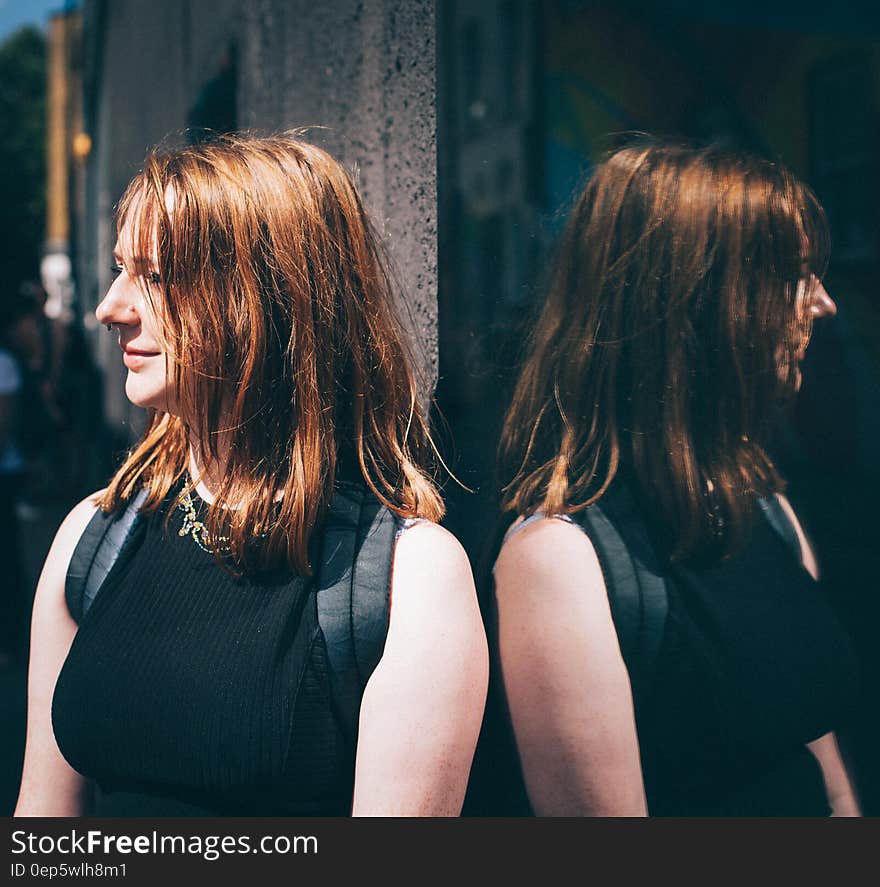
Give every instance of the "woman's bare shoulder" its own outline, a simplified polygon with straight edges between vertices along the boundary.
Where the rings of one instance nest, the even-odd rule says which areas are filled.
[[[63,530],[65,534],[74,533],[78,530],[77,539],[99,508],[99,502],[107,490],[101,489],[85,497],[69,511],[59,529],[59,533]]]
[[[55,741],[51,721],[51,706],[56,681],[78,629],[65,601],[65,579],[72,554],[84,530],[98,508],[100,491],[85,498],[70,511],[58,530],[44,565],[35,594],[32,620],[28,688],[28,719],[26,751],[16,815],[65,816],[83,815],[88,783],[63,758]]]
[[[539,587],[553,594],[583,593],[583,589],[593,589],[604,598],[605,586],[598,558],[589,537],[572,521],[555,517],[544,517],[528,523],[509,535],[502,546],[494,567],[496,592],[515,594]]]
[[[430,521],[419,521],[404,531],[398,538],[393,563],[390,624],[386,651],[395,650],[399,654],[409,648],[416,660],[426,662],[435,656],[443,659],[454,652],[454,660],[463,674],[470,674],[476,687],[481,683],[487,662],[486,641],[470,561],[460,541],[446,529]]]
[[[440,525],[427,520],[419,520],[406,528],[398,537],[394,555],[393,580],[393,596],[409,595],[410,589],[422,599],[429,598],[435,595],[446,602],[456,599],[470,599],[474,593],[473,575],[468,557],[462,545],[454,535]]]
[[[354,815],[457,815],[460,810],[484,708],[488,675],[488,652],[467,553],[453,534],[433,522],[420,520],[405,528],[397,539],[393,567],[390,622],[382,659],[371,676],[362,700],[353,809]]]
[[[39,586],[56,588],[64,586],[59,582],[67,572],[72,554],[84,531],[99,507],[98,503],[105,490],[99,490],[83,499],[72,508],[59,527],[45,562]]]
[[[573,522],[550,517],[532,520],[507,538],[496,562],[494,574],[497,611],[497,643],[503,689],[510,714],[530,801],[539,815],[643,815],[645,808],[628,674],[622,655],[598,558],[589,537]]]
[[[67,514],[56,535],[56,542],[60,538],[68,543],[72,537],[74,542],[78,541],[83,531],[99,508],[99,503],[106,490],[102,489],[87,496],[75,505]]]

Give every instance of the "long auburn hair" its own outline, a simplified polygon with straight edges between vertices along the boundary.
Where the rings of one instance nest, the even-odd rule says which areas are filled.
[[[152,410],[145,434],[113,477],[100,504],[106,510],[118,509],[142,486],[149,490],[143,511],[155,511],[187,470],[190,442],[199,441],[203,465],[216,464],[222,447],[225,470],[204,521],[211,539],[225,538],[236,569],[261,569],[286,564],[304,574],[310,573],[309,539],[327,509],[339,473],[359,474],[379,500],[399,515],[440,519],[445,508],[430,475],[434,452],[426,420],[420,410],[411,359],[393,308],[393,291],[379,243],[351,178],[327,152],[290,134],[266,137],[224,136],[212,142],[174,149],[153,149],[119,202],[117,232],[127,232],[135,266],[159,320],[175,397],[175,414]],[[157,260],[159,298],[153,300],[146,281],[155,270]]]
[[[826,219],[813,193],[777,163],[720,150],[642,140],[615,151],[596,168],[571,213],[560,242],[548,292],[504,425],[499,454],[507,482],[502,506],[517,513],[575,513],[601,498],[621,470],[632,480],[642,501],[647,503],[672,560],[712,559],[732,553],[744,538],[757,498],[784,489],[782,480],[765,448],[777,406],[797,390],[798,360],[810,336],[810,313],[799,306],[798,289],[807,296],[826,268],[829,241]]]

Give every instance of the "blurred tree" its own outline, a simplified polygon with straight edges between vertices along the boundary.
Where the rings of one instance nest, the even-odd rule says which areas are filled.
[[[44,237],[45,211],[46,57],[46,40],[40,30],[25,26],[7,38],[0,46],[0,244],[0,300],[17,292],[22,281],[39,278],[39,264]]]

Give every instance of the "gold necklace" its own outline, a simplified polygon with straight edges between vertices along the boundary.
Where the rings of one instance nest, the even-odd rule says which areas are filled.
[[[189,535],[203,551],[212,554],[216,552],[224,556],[231,553],[228,536],[220,536],[212,540],[204,523],[199,518],[189,490],[185,488],[178,507],[184,514],[183,523],[177,534],[181,537]]]

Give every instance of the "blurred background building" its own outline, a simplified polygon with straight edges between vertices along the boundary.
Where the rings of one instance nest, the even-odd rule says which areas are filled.
[[[403,312],[424,371],[425,394],[436,384],[436,421],[450,467],[471,492],[448,480],[449,522],[477,564],[497,516],[494,462],[500,419],[552,246],[572,198],[591,168],[621,133],[638,131],[717,140],[779,158],[817,191],[830,216],[834,245],[826,286],[840,307],[835,319],[817,326],[796,414],[778,447],[794,500],[814,538],[829,588],[860,649],[865,700],[844,739],[857,770],[865,812],[880,812],[880,743],[877,564],[873,527],[880,477],[874,453],[880,431],[877,377],[880,337],[877,290],[880,255],[880,23],[877,16],[842,2],[819,11],[794,3],[591,0],[332,0],[310,5],[298,0],[84,0],[57,11],[36,28],[9,33],[0,49],[4,193],[2,224],[10,249],[3,298],[41,281],[46,344],[38,385],[44,405],[31,409],[33,483],[25,503],[37,517],[26,527],[31,571],[42,559],[61,512],[104,481],[120,453],[139,432],[143,416],[123,397],[124,372],[114,337],[97,328],[92,311],[110,282],[114,205],[149,146],[165,139],[199,139],[208,131],[322,126],[310,134],[353,168],[399,273]],[[21,694],[15,689],[6,741],[11,807],[19,765]]]

